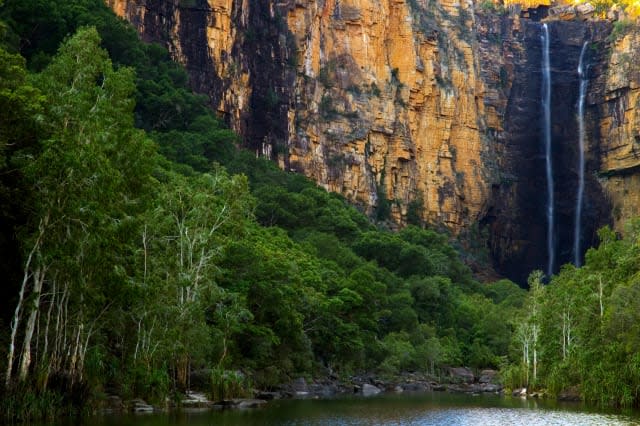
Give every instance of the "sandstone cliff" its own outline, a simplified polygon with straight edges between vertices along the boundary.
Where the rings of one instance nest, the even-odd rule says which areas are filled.
[[[306,174],[329,190],[339,192],[371,211],[388,204],[392,221],[403,223],[409,217],[443,225],[456,232],[478,220],[484,207],[492,178],[482,159],[490,156],[484,137],[487,117],[484,108],[484,87],[479,77],[472,2],[409,0],[300,0],[253,2],[246,0],[172,0],[108,0],[109,5],[120,15],[131,21],[146,39],[166,42],[175,58],[185,64],[197,89],[210,95],[215,108],[242,134],[246,145],[279,161],[282,167]]]
[[[547,257],[547,237],[545,155],[542,139],[541,104],[541,23],[530,19],[482,14],[477,18],[477,34],[480,44],[478,51],[482,79],[488,88],[485,100],[488,110],[495,111],[497,120],[488,127],[488,145],[493,146],[497,179],[493,186],[481,224],[488,229],[488,240],[494,265],[501,273],[525,283],[528,272],[545,264]],[[579,80],[577,71],[580,54],[585,41],[589,47],[585,60],[589,73],[589,94],[585,111],[586,143],[585,195],[582,218],[581,239],[585,248],[595,243],[597,228],[609,223],[610,203],[598,179],[601,165],[598,120],[603,99],[600,94],[603,86],[596,77],[607,74],[609,23],[601,21],[572,21],[548,20],[550,38],[552,159],[554,180],[557,264],[572,262],[578,176],[579,152],[577,110]]]
[[[600,92],[593,94],[599,107],[599,125],[597,142],[593,148],[599,153],[600,163],[598,172],[601,184],[608,195],[612,204],[614,225],[618,231],[623,231],[626,219],[640,217],[640,56],[640,28],[636,26],[626,34],[621,36],[613,41],[611,51],[606,64],[606,71],[599,76]]]
[[[497,271],[523,282],[528,272],[546,263],[544,154],[540,142],[541,23],[547,9],[510,14],[484,9],[468,0],[262,0],[105,0],[120,15],[132,22],[146,40],[164,42],[175,58],[186,66],[195,89],[208,95],[214,108],[242,135],[245,146],[278,162],[285,169],[305,174],[329,190],[339,192],[382,220],[388,218],[394,223],[425,222],[448,228],[455,234],[486,232],[490,254]],[[626,218],[640,214],[640,97],[640,69],[636,66],[640,36],[636,31],[612,41],[609,35],[611,23],[592,20],[567,6],[549,19],[552,78],[552,128],[559,263],[571,260],[578,154],[576,112],[578,79],[577,65],[583,43],[589,42],[589,91],[586,104],[587,138],[584,222],[581,239],[585,248],[596,241],[596,229],[614,219],[619,229]]]

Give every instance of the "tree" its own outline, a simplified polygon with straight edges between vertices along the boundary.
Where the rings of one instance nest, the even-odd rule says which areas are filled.
[[[3,248],[9,245],[10,235],[14,233],[17,220],[16,215],[17,211],[14,194],[20,175],[13,161],[13,156],[16,151],[31,148],[36,136],[35,128],[37,121],[37,116],[42,110],[43,97],[38,90],[28,82],[24,59],[18,55],[9,53],[0,47],[0,109],[4,111],[0,119],[0,177],[0,203],[2,207],[0,214],[2,224]],[[15,342],[25,302],[25,283],[23,283],[18,300],[11,325],[11,331],[6,378],[6,385],[10,381],[15,353]],[[11,258],[8,254],[4,258]]]
[[[24,319],[18,379],[23,382],[29,374],[32,358],[33,335],[38,321],[43,321],[41,336],[46,350],[41,351],[40,360],[48,376],[52,369],[66,369],[77,381],[82,379],[83,364],[97,319],[109,303],[102,296],[103,285],[110,280],[120,280],[118,269],[114,270],[108,260],[118,255],[123,246],[114,245],[127,223],[125,219],[139,208],[141,203],[133,203],[147,188],[154,159],[154,145],[133,127],[133,72],[128,68],[113,69],[105,51],[99,47],[100,40],[95,29],[83,29],[67,41],[49,67],[33,80],[47,98],[40,145],[35,156],[25,156],[21,167],[36,196],[31,221],[24,229],[25,262],[19,300],[14,314],[10,349],[15,345],[20,325]],[[53,330],[49,330],[51,315],[39,315],[44,305],[56,310],[55,317],[60,319]],[[9,350],[6,380],[8,385],[13,378],[13,351]],[[47,346],[49,333],[53,333],[53,341],[62,342],[58,347]]]
[[[140,232],[139,262],[136,286],[154,296],[145,299],[137,313],[138,330],[136,349],[152,327],[157,327],[159,343],[166,353],[166,360],[175,368],[177,381],[181,387],[186,387],[189,370],[193,360],[203,361],[203,357],[196,357],[199,348],[204,348],[203,340],[208,333],[205,314],[207,307],[212,304],[217,306],[215,311],[225,340],[231,331],[233,319],[229,317],[234,311],[238,315],[247,316],[240,307],[227,306],[224,300],[234,300],[218,288],[215,278],[220,275],[219,266],[230,238],[241,235],[251,212],[252,201],[248,194],[246,178],[239,176],[229,177],[223,169],[218,169],[213,172],[189,178],[167,171],[154,202],[155,207],[145,214]],[[219,363],[226,357],[226,339],[225,348]]]

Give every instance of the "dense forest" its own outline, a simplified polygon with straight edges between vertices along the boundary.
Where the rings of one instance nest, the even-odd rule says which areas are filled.
[[[235,379],[235,389],[267,388],[300,376],[346,375],[363,370],[390,376],[409,369],[434,372],[441,365],[499,366],[510,348],[511,324],[503,319],[522,303],[524,292],[509,281],[480,286],[443,234],[413,226],[394,234],[375,224],[339,196],[328,193],[300,175],[284,173],[265,160],[235,148],[236,137],[214,117],[203,98],[189,92],[186,74],[160,46],[142,44],[134,31],[97,0],[63,2],[37,0],[8,2],[3,6],[2,110],[12,112],[2,117],[2,249],[7,260],[5,276],[10,276],[2,304],[5,413],[16,416],[48,414],[84,405],[108,393],[159,401],[187,387],[191,370],[211,370],[212,389]]]
[[[237,147],[239,140],[208,109],[206,99],[190,92],[187,75],[162,46],[140,42],[135,31],[98,0],[7,0],[1,5],[0,90],[0,246],[4,283],[0,300],[2,385],[0,412],[11,418],[42,417],[88,409],[109,394],[142,398],[158,403],[187,389],[192,371],[206,371],[214,397],[275,386],[298,377],[347,376],[364,371],[388,378],[408,370],[437,375],[441,366],[502,367],[505,381],[513,387],[530,384],[556,392],[580,384],[586,398],[612,404],[637,405],[640,376],[638,349],[637,231],[631,230],[624,241],[603,229],[600,248],[589,251],[585,268],[566,268],[546,286],[540,273],[532,274],[529,293],[508,281],[481,284],[476,280],[447,235],[423,226],[409,226],[395,233],[300,175],[285,173],[271,163]]]

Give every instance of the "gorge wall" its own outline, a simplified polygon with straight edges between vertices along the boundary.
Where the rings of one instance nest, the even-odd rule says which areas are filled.
[[[369,212],[397,224],[424,222],[448,228],[455,234],[485,235],[495,270],[522,283],[531,269],[542,268],[546,261],[544,151],[540,139],[541,50],[539,21],[490,11],[483,12],[469,0],[264,0],[105,0],[117,13],[134,24],[144,39],[164,43],[189,72],[194,89],[208,95],[214,108],[242,137],[245,146],[276,161],[285,169],[305,174],[329,190],[340,193]],[[589,88],[586,104],[587,158],[582,240],[584,248],[595,242],[595,229],[610,222],[621,230],[625,219],[637,215],[640,207],[640,113],[638,51],[640,36],[634,31],[611,42],[611,23],[579,20],[550,21],[551,46],[553,162],[555,166],[558,265],[571,260],[578,156],[576,109],[578,90],[578,61],[583,43],[588,40]]]
[[[547,237],[545,155],[542,133],[541,100],[542,91],[541,65],[542,61],[541,24],[532,20],[504,18],[487,15],[478,17],[477,35],[481,43],[480,56],[483,79],[493,94],[488,101],[501,118],[496,127],[489,127],[490,139],[496,150],[500,180],[493,183],[486,213],[480,220],[489,229],[488,238],[494,264],[500,272],[520,282],[526,282],[526,276],[533,269],[543,269],[547,261]],[[572,262],[575,214],[578,183],[578,138],[577,109],[579,81],[577,69],[583,42],[589,42],[586,57],[589,94],[585,102],[586,143],[585,197],[583,206],[581,239],[585,248],[596,242],[598,228],[610,222],[610,201],[600,182],[601,164],[600,128],[598,124],[605,90],[599,76],[606,75],[608,68],[608,36],[611,26],[605,22],[550,21],[548,25],[550,40],[549,50],[551,74],[551,129],[555,208],[555,233],[556,265]]]
[[[378,205],[388,202],[391,219],[398,224],[406,221],[408,209],[421,220],[441,224],[457,232],[478,220],[489,193],[490,170],[483,165],[490,149],[483,140],[486,116],[475,48],[474,19],[472,3],[383,0],[300,0],[254,2],[235,0],[156,1],[152,0],[109,0],[110,7],[136,25],[144,39],[165,42],[176,59],[188,68],[196,89],[209,95],[215,108],[243,137],[245,145],[280,162],[281,167],[308,175],[329,190],[338,192],[372,212]]]

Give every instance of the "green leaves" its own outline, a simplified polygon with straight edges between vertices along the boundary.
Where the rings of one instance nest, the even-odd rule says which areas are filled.
[[[21,235],[23,252],[37,244],[39,265],[50,273],[38,318],[42,332],[35,344],[43,351],[44,337],[60,337],[44,331],[48,308],[55,314],[65,300],[69,310],[68,335],[75,335],[89,355],[93,384],[108,381],[121,385],[123,392],[161,399],[172,383],[185,387],[190,369],[242,370],[253,373],[258,385],[274,385],[297,375],[323,372],[326,366],[339,373],[376,368],[381,362],[389,373],[409,368],[433,371],[439,363],[489,363],[505,352],[507,327],[500,327],[500,311],[484,296],[445,235],[411,226],[396,233],[376,230],[367,217],[337,195],[329,193],[302,176],[284,172],[253,153],[235,150],[236,137],[206,109],[207,100],[189,91],[187,75],[159,45],[141,45],[132,29],[108,13],[100,0],[57,1],[31,0],[6,5],[12,28],[23,40],[32,69],[44,69],[40,74],[28,76],[19,57],[1,52],[0,102],[15,115],[4,115],[0,134],[7,140],[29,142],[7,153],[7,164],[17,164],[34,196],[29,205],[31,213]],[[504,305],[519,298],[512,289],[495,286],[489,296]],[[55,53],[59,41],[79,28],[77,32]],[[50,39],[43,38],[42,27],[51,33]],[[46,223],[46,231],[39,233],[39,223]]]
[[[535,324],[539,329],[539,385],[547,387],[552,393],[558,393],[571,386],[579,386],[583,397],[587,400],[605,405],[631,406],[638,403],[637,389],[640,385],[640,377],[637,373],[637,355],[640,345],[638,335],[640,288],[637,279],[640,268],[638,262],[637,223],[630,223],[625,239],[620,239],[607,227],[599,231],[600,247],[588,250],[585,265],[580,269],[568,264],[545,286],[541,285],[541,272],[530,276],[530,289],[516,334],[522,343]]]

